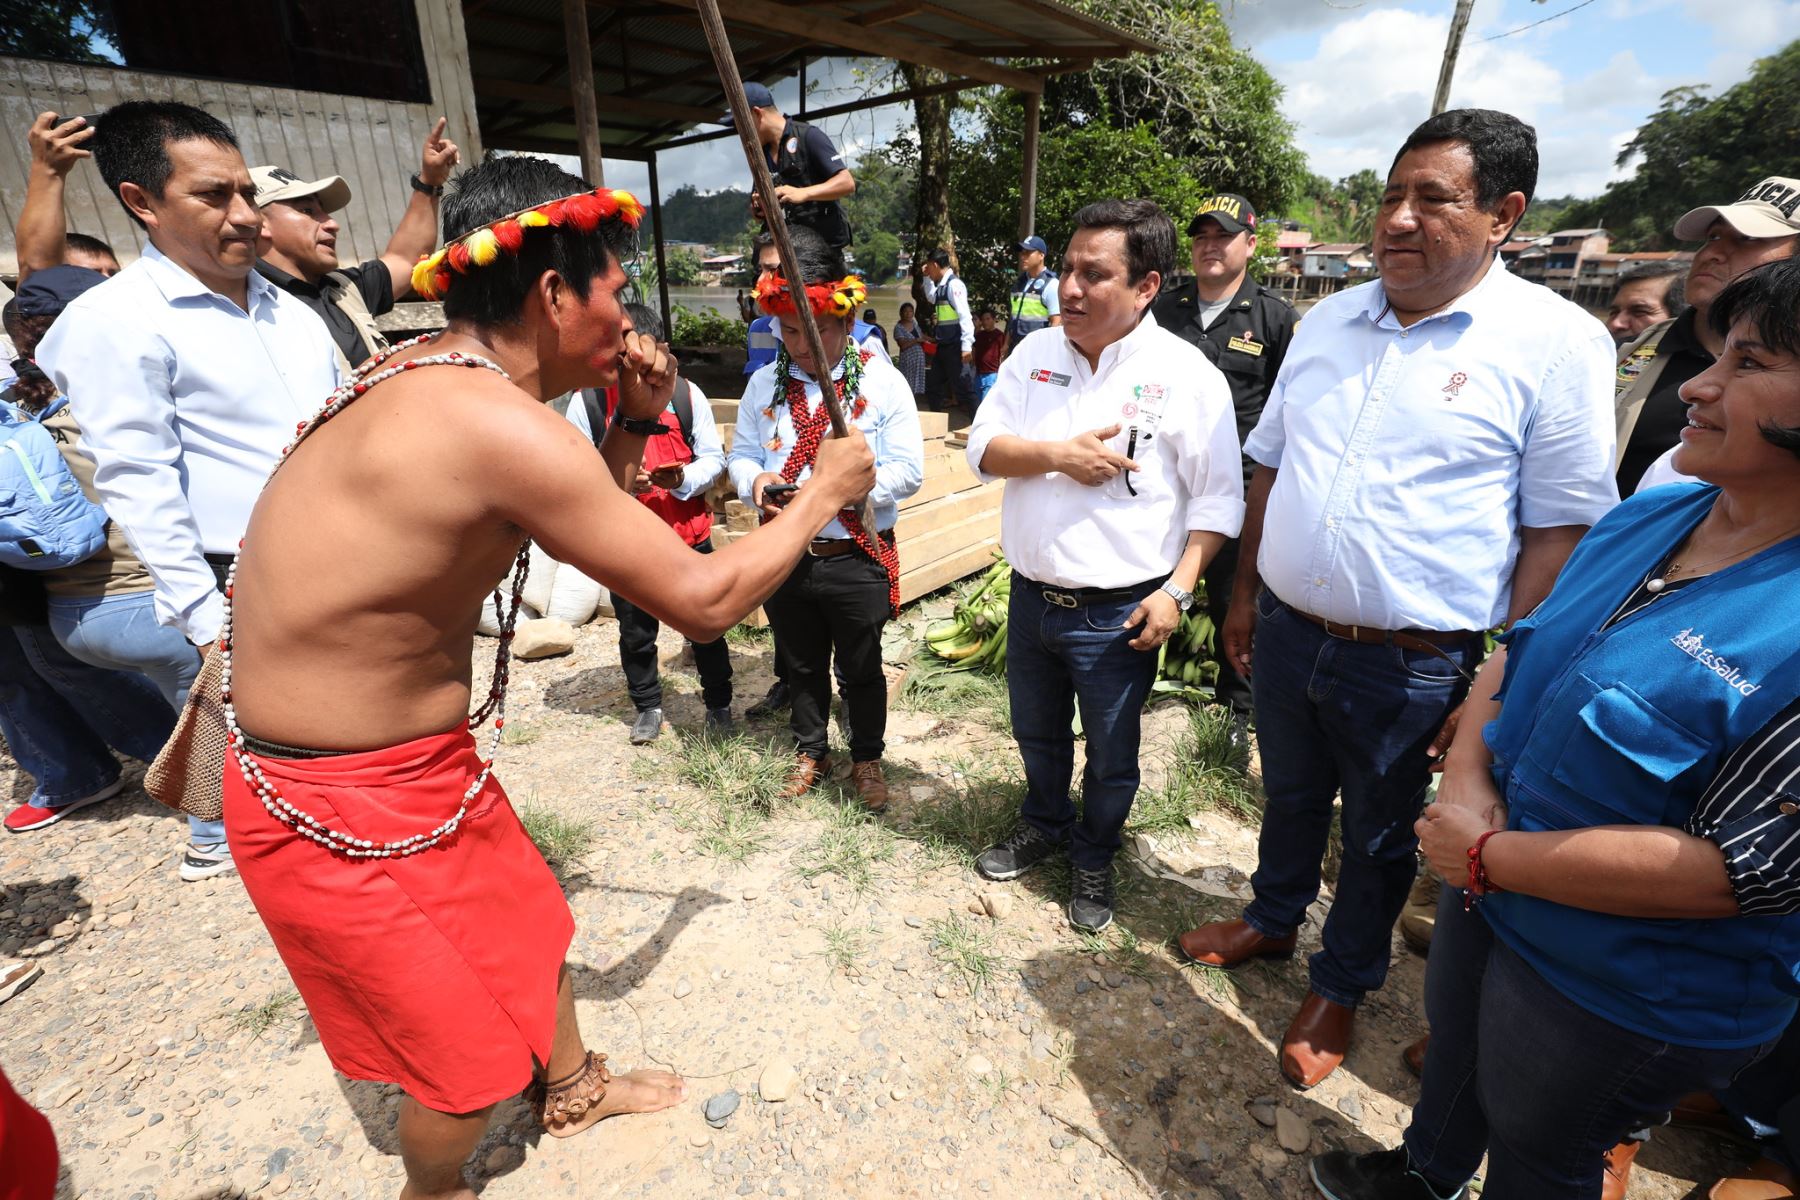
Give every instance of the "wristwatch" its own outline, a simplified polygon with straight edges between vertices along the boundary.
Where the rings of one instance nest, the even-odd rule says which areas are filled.
[[[435,198],[440,198],[444,191],[444,185],[433,185],[425,183],[418,173],[414,173],[410,178],[411,187],[416,191]]]
[[[658,419],[644,419],[621,415],[616,419],[616,423],[628,433],[646,437],[652,437],[664,432],[666,428],[662,421]]]
[[[1192,608],[1195,602],[1194,593],[1184,590],[1171,579],[1162,584],[1160,590],[1174,599],[1180,611],[1185,614]]]

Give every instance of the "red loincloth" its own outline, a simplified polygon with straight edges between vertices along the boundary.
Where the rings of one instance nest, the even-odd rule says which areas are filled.
[[[5,1071],[0,1071],[0,1200],[49,1200],[56,1191],[56,1138],[43,1114],[24,1101],[7,1080]]]
[[[349,859],[303,837],[268,813],[230,759],[224,777],[224,814],[232,853],[245,886],[310,1013],[330,1062],[348,1078],[396,1083],[423,1105],[443,1112],[471,1112],[522,1091],[536,1061],[547,1062],[554,1033],[559,971],[575,931],[572,914],[556,880],[518,819],[498,782],[491,777],[452,837],[421,853],[403,858]],[[381,750],[309,759],[256,758],[288,804],[351,836],[381,842],[428,832],[451,816],[481,768],[468,726]]]

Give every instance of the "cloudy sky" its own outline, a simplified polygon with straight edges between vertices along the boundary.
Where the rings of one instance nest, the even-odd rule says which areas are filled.
[[[1800,33],[1799,0],[1478,0],[1457,68],[1451,103],[1507,109],[1536,125],[1543,159],[1539,195],[1593,195],[1618,174],[1612,160],[1669,87],[1689,84],[1727,86],[1743,77],[1750,63]],[[1316,172],[1334,179],[1366,166],[1383,171],[1406,132],[1427,114],[1454,2],[1446,0],[1221,0],[1239,44],[1251,50],[1286,88],[1283,109],[1298,127],[1298,142]],[[736,142],[721,141],[670,152],[661,161],[662,184],[667,191],[689,182],[705,190],[741,183],[745,171]],[[821,125],[849,153],[884,142],[911,125],[910,106],[899,106],[821,121]],[[848,63],[815,64],[809,103],[820,108],[864,93]],[[647,187],[641,166],[608,163],[608,181],[626,187]],[[797,111],[798,82],[792,79],[772,89],[785,111]]]

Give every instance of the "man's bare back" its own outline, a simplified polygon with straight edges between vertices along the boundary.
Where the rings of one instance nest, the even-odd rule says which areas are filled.
[[[668,527],[619,488],[594,446],[538,399],[491,370],[437,364],[378,383],[305,440],[274,476],[249,524],[233,594],[233,700],[244,731],[280,744],[327,750],[373,750],[452,729],[469,714],[473,639],[479,612],[529,533],[552,555],[633,598],[685,634],[714,638],[773,591],[811,534],[844,502],[872,484],[872,463],[859,436],[823,451],[811,514],[714,556],[695,556]],[[523,364],[524,358],[466,336],[448,334],[397,356],[387,364],[453,351]],[[517,380],[528,388],[540,383],[525,366]]]

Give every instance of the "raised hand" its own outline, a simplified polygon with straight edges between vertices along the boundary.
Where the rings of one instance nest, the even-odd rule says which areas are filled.
[[[624,416],[641,420],[655,420],[666,408],[672,397],[679,369],[679,361],[670,351],[667,343],[659,343],[648,335],[630,332],[624,334],[618,381],[620,411]]]
[[[28,131],[28,141],[34,164],[40,164],[59,177],[65,177],[79,160],[91,157],[92,152],[82,148],[82,144],[90,139],[95,131],[82,116],[58,121],[55,113],[45,112],[39,114]]]
[[[460,148],[443,136],[447,123],[447,117],[441,116],[426,139],[423,148],[420,181],[430,186],[440,186],[446,182],[460,159]]]

